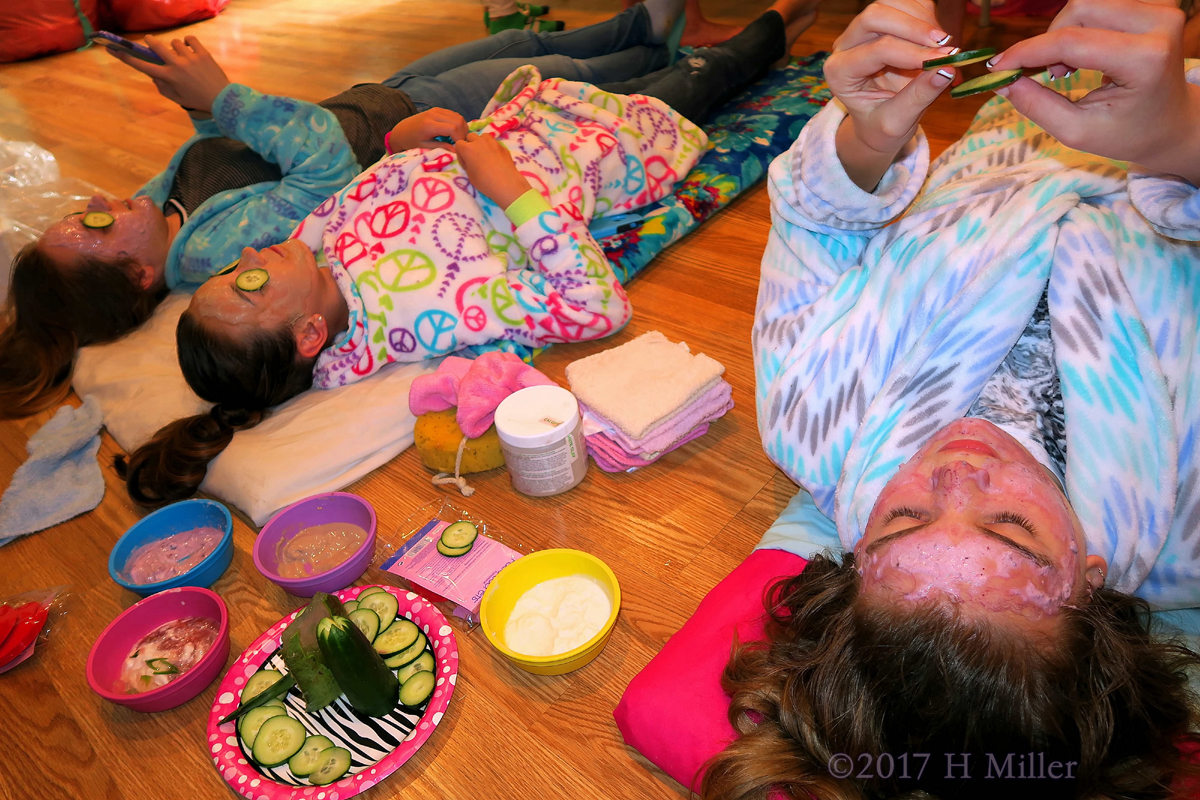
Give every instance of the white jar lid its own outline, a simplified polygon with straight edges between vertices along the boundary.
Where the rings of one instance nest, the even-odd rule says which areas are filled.
[[[500,440],[516,447],[534,448],[547,445],[566,438],[578,422],[580,417],[578,402],[570,391],[559,386],[541,385],[519,390],[502,401],[495,412],[495,424]]]

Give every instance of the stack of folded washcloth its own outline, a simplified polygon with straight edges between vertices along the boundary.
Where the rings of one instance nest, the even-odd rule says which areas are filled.
[[[710,424],[733,408],[730,385],[722,379],[725,367],[707,355],[691,353],[685,343],[672,343],[661,333],[653,330],[625,344],[569,364],[565,371],[572,391],[580,401],[587,449],[601,469],[609,472],[630,471],[653,463],[665,454],[707,433]]]

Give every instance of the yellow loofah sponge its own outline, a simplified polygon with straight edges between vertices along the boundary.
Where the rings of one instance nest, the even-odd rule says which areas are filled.
[[[454,474],[458,447],[463,434],[456,421],[456,409],[452,408],[447,410],[427,413],[418,417],[415,426],[415,446],[424,465],[439,472]],[[460,474],[469,474],[490,470],[505,464],[497,432],[493,424],[482,436],[468,441],[463,453]]]

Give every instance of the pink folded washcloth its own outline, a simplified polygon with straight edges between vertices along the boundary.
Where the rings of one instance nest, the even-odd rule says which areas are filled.
[[[456,420],[464,435],[470,438],[478,438],[492,425],[496,408],[509,395],[521,389],[539,385],[556,385],[552,380],[511,353],[489,352],[472,361],[456,357],[447,357],[435,373],[414,379],[410,389],[409,406],[414,415],[443,410],[457,406]]]
[[[619,444],[600,433],[585,437],[586,448],[599,467],[606,472],[619,472],[651,465],[667,454],[708,433],[709,425],[703,424],[698,426],[668,448],[660,452],[649,454],[649,458],[626,452]]]
[[[641,454],[657,452],[669,449],[674,443],[686,436],[698,425],[711,422],[723,416],[734,407],[731,395],[731,387],[724,379],[719,381],[678,412],[652,428],[640,439],[632,439],[595,410],[581,403],[584,414],[585,434],[600,432],[620,444],[623,449],[632,454]]]

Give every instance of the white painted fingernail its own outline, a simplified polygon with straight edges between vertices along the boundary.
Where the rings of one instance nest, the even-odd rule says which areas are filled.
[[[986,65],[989,69],[994,67],[1001,57],[1001,55],[994,56],[986,62]]]
[[[953,73],[943,69],[938,69],[936,75],[944,80],[933,79],[934,85],[943,86],[951,81],[954,77]]]
[[[950,34],[939,31],[933,31],[931,36],[937,45],[941,46],[946,44],[951,38]]]
[[[946,55],[957,55],[960,51],[960,47],[951,47],[946,53]]]
[[[1066,73],[1062,76],[1062,80],[1065,80],[1074,74],[1074,70],[1070,69],[1068,69]]]

